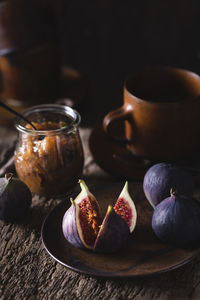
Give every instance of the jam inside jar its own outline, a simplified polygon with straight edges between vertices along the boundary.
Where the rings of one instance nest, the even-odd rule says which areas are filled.
[[[23,115],[29,119],[36,128],[37,130],[33,129],[31,125],[20,119],[16,119],[15,126],[19,132],[19,136],[15,151],[15,166],[18,177],[28,185],[32,193],[45,196],[53,196],[64,195],[71,190],[81,176],[83,169],[84,159],[83,150],[78,127],[80,120],[80,116],[78,112],[71,108],[63,105],[49,104],[45,104],[32,107],[24,111]]]

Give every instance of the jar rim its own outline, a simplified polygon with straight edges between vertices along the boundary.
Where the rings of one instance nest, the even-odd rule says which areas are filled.
[[[38,130],[30,129],[25,127],[21,124],[21,120],[19,117],[15,118],[14,123],[15,126],[18,131],[28,134],[35,135],[56,134],[61,132],[64,131],[70,132],[71,131],[75,128],[77,128],[81,121],[81,117],[79,113],[74,109],[68,106],[59,104],[39,104],[41,105],[32,106],[28,108],[21,112],[22,115],[28,118],[29,115],[40,112],[59,112],[63,114],[63,113],[67,116],[69,116],[71,120],[70,124],[67,124],[67,125],[57,129],[45,130]]]

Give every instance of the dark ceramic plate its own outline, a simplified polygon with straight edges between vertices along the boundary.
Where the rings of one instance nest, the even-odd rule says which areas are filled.
[[[62,218],[70,203],[69,199],[63,202],[53,209],[45,220],[42,229],[42,238],[44,246],[49,254],[58,262],[72,270],[93,276],[117,278],[118,277],[133,277],[146,276],[165,272],[179,267],[190,261],[199,253],[199,249],[187,250],[174,248],[159,241],[154,234],[151,227],[152,208],[142,194],[142,188],[140,183],[129,183],[129,191],[135,202],[138,215],[136,228],[132,235],[131,239],[125,247],[121,251],[116,254],[97,254],[89,251],[76,248],[69,244],[65,239],[62,232]],[[102,211],[105,212],[108,204],[114,204],[120,193],[124,183],[120,182],[107,185],[99,186],[90,189],[95,195],[99,202]]]

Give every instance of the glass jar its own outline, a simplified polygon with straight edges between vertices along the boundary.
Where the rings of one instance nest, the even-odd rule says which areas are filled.
[[[34,130],[31,126],[21,119],[16,119],[15,126],[19,132],[19,136],[15,151],[15,167],[19,178],[26,183],[32,192],[39,195],[50,196],[64,195],[77,183],[82,173],[84,160],[83,150],[78,127],[81,119],[79,113],[73,109],[64,105],[50,104],[45,104],[32,107],[24,111],[23,115],[31,121],[38,130]]]

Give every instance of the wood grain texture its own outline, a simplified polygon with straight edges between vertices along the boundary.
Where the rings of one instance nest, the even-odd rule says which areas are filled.
[[[0,223],[0,300],[15,299],[28,299],[32,300],[39,299],[76,299],[83,300],[103,299],[107,300],[136,299],[163,299],[189,299],[194,300],[199,299],[200,291],[200,257],[181,268],[164,274],[148,278],[133,279],[125,280],[110,280],[98,279],[76,273],[67,269],[53,260],[47,253],[43,247],[41,242],[40,231],[43,220],[47,213],[61,201],[60,199],[47,199],[34,196],[32,206],[29,214],[22,224],[8,224],[1,222]],[[85,156],[85,161],[84,178],[87,182],[89,186],[95,183],[112,182],[113,178],[106,174],[95,164],[88,148],[88,138],[90,131],[89,129],[81,129],[81,136],[84,144]],[[3,150],[5,144],[1,142],[0,147],[0,160],[1,166],[8,161]],[[15,134],[9,134],[10,140],[15,138]],[[2,141],[3,128],[0,128],[0,136]],[[12,146],[13,141],[6,145],[7,149]],[[198,197],[200,193],[197,191]]]

